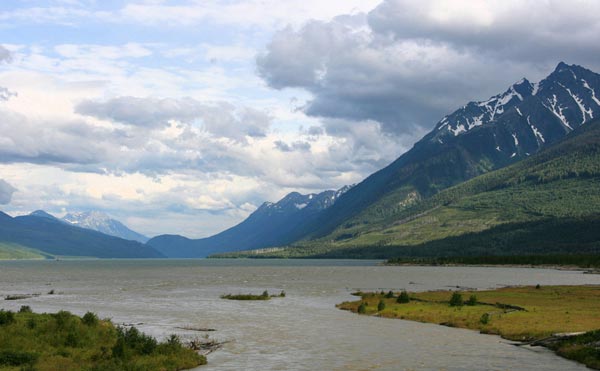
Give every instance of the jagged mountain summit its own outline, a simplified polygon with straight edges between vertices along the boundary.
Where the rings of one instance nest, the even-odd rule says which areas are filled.
[[[494,150],[506,153],[510,156],[529,155],[544,145],[546,141],[553,142],[587,121],[600,116],[600,75],[577,65],[570,66],[561,62],[549,76],[538,83],[532,83],[524,78],[510,87],[508,90],[485,101],[471,102],[441,120],[427,138],[441,142],[466,133],[478,127],[489,125],[502,126],[511,131],[496,139]]]
[[[284,245],[292,242],[298,238],[294,231],[300,226],[310,222],[322,211],[332,206],[352,186],[346,186],[336,191],[330,190],[319,193],[303,195],[297,192],[290,193],[276,203],[265,202],[245,220],[239,224],[229,229],[211,237],[195,240],[175,235],[166,235],[158,236],[149,240],[147,244],[169,257],[183,258],[188,257],[203,257],[215,253]]]
[[[117,220],[113,219],[105,213],[97,211],[88,211],[86,212],[76,212],[66,214],[62,219],[63,221],[75,226],[93,230],[109,235],[129,240],[137,241],[145,244],[149,239],[149,238],[128,228],[122,223]]]

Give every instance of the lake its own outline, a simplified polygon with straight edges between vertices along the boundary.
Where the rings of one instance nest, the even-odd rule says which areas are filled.
[[[463,287],[485,289],[513,285],[600,284],[600,275],[547,269],[471,267],[399,267],[378,266],[376,261],[321,260],[105,260],[57,261],[0,261],[0,295],[42,293],[37,297],[14,301],[0,301],[0,308],[16,310],[22,305],[30,305],[36,312],[53,312],[63,309],[80,315],[89,310],[116,323],[134,324],[143,331],[159,338],[175,333],[186,339],[201,337],[206,333],[185,330],[181,327],[212,328],[217,331],[207,333],[212,338],[229,342],[220,350],[208,356],[209,364],[198,370],[562,370],[587,370],[582,366],[560,358],[543,348],[517,347],[499,337],[479,334],[473,331],[407,321],[361,316],[336,309],[335,303],[356,299],[349,294],[356,290],[401,290],[419,291]],[[234,301],[219,299],[221,293],[262,293],[265,289],[274,294],[284,290],[288,296],[267,301]],[[53,289],[57,294],[47,295]]]

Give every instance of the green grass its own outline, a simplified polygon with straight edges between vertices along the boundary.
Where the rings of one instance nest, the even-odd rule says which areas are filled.
[[[102,371],[114,370],[165,371],[189,369],[206,363],[206,358],[183,345],[175,335],[165,342],[159,343],[154,339],[141,333],[133,327],[128,329],[116,327],[108,320],[99,320],[93,313],[88,313],[82,318],[63,311],[53,314],[33,314],[28,307],[23,307],[19,314],[0,310],[0,370],[12,371],[27,370],[49,371],[62,370],[79,370]]]
[[[337,308],[351,311],[368,315],[409,320],[477,330],[483,333],[499,335],[507,339],[526,342],[544,339],[556,333],[587,332],[586,336],[560,341],[549,346],[560,355],[579,361],[591,367],[600,368],[600,354],[594,344],[600,340],[600,317],[597,312],[600,307],[600,286],[529,286],[525,287],[509,287],[496,290],[460,292],[465,301],[474,295],[476,299],[474,305],[450,306],[450,300],[453,293],[448,291],[409,293],[411,299],[409,303],[398,303],[397,297],[390,297],[380,293],[356,293],[362,298],[356,301],[340,303]],[[383,300],[384,310],[378,310],[381,306]]]
[[[32,259],[46,259],[52,257],[42,252],[38,250],[33,249],[17,244],[4,242],[0,242],[0,260]]]

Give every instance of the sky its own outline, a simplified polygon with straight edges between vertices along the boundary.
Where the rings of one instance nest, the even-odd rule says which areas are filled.
[[[68,212],[100,210],[149,237],[166,233],[198,238],[212,235],[240,222],[265,201],[276,201],[292,191],[312,193],[356,183],[406,152],[444,116],[472,100],[483,100],[502,91],[523,77],[535,82],[549,74],[560,60],[600,72],[600,2],[592,1],[342,0],[183,0],[179,1],[53,0],[0,1],[0,210],[18,216],[40,208],[60,217]]]

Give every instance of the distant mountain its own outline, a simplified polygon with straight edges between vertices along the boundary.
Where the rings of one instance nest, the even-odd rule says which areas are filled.
[[[168,257],[180,258],[201,257],[216,253],[283,245],[293,242],[298,236],[294,234],[294,229],[299,225],[303,225],[311,220],[323,210],[328,208],[335,204],[339,197],[352,187],[347,186],[335,191],[331,190],[316,194],[303,195],[296,192],[292,192],[276,203],[265,202],[243,222],[225,231],[211,237],[194,240],[175,235],[162,235],[153,238],[146,243]]]
[[[113,219],[108,215],[104,213],[96,211],[90,211],[86,212],[67,213],[62,219],[62,220],[68,223],[79,227],[94,230],[109,235],[122,238],[128,240],[132,240],[145,243],[149,240],[149,238],[130,229],[117,220]]]
[[[433,130],[408,151],[387,167],[373,174],[341,196],[338,201],[307,223],[299,225],[290,234],[299,240],[309,240],[323,237],[342,227],[351,228],[356,225],[376,223],[392,211],[402,210],[447,188],[479,175],[514,163],[535,153],[545,146],[555,143],[573,130],[592,118],[600,118],[600,75],[576,65],[568,65],[561,62],[549,76],[535,84],[523,79],[510,87],[504,92],[484,101],[469,103],[442,119]]]
[[[275,251],[258,251],[260,257],[318,257],[359,258],[483,256],[560,254],[600,254],[600,119],[594,119],[577,128],[564,138],[528,158],[507,167],[487,173],[442,191],[431,197],[416,201],[406,208],[367,209],[352,220],[321,239],[300,242],[295,246]],[[257,252],[245,253],[236,256],[256,256]],[[358,223],[362,220],[370,220],[370,223]]]
[[[39,210],[27,215],[13,218],[6,214],[0,212],[0,245],[19,246],[37,251],[48,257],[57,256],[111,258],[158,258],[164,256],[154,249],[141,243],[111,236],[95,231],[71,225],[43,211]]]

